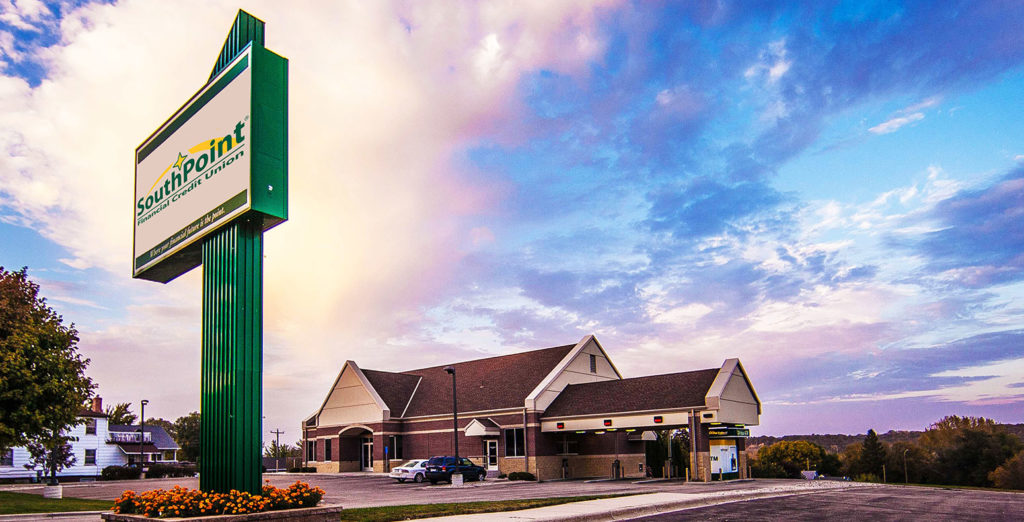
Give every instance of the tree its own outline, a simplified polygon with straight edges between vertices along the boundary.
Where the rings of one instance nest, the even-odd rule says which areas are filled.
[[[76,459],[72,447],[69,443],[71,437],[62,435],[58,432],[51,432],[35,438],[28,443],[26,447],[31,457],[28,463],[23,466],[27,469],[34,469],[40,467],[48,472],[48,484],[57,485],[57,473],[75,463]]]
[[[992,485],[989,478],[990,473],[1017,453],[1022,447],[1019,439],[1003,430],[993,430],[969,428],[960,431],[952,445],[937,454],[936,467],[942,482],[951,484],[983,487]]]
[[[1011,489],[1024,490],[1024,451],[1021,451],[990,473],[988,479],[994,483],[995,487],[1006,489]]]
[[[78,336],[74,325],[64,326],[62,317],[46,305],[45,299],[39,297],[39,286],[28,279],[26,267],[11,273],[0,266],[0,451],[35,441],[44,441],[79,422],[77,417],[96,385],[84,373],[89,361],[77,353]]]
[[[190,414],[177,418],[174,423],[174,436],[176,441],[181,448],[180,456],[182,454],[184,460],[191,462],[197,462],[200,454],[200,439],[201,417],[198,412],[191,412]]]
[[[297,447],[293,447],[286,443],[278,444],[277,440],[273,440],[265,447],[264,456],[270,458],[301,457],[301,450]]]
[[[884,476],[882,468],[886,461],[887,453],[886,447],[878,438],[877,434],[873,429],[869,429],[863,443],[860,458],[861,473],[876,475],[880,477]]]
[[[174,426],[173,422],[160,418],[150,418],[144,421],[147,426],[159,426],[162,428],[173,438],[175,437],[174,430]]]
[[[836,460],[828,457],[824,449],[816,444],[802,440],[794,441],[781,441],[770,446],[761,448],[758,453],[756,462],[752,466],[757,476],[766,478],[779,477],[787,477],[796,478],[800,477],[800,471],[805,469],[816,470],[823,473],[835,472]],[[829,469],[823,469],[823,464]]]
[[[109,418],[108,421],[110,425],[133,425],[138,417],[130,410],[131,406],[130,403],[118,403],[112,407],[108,406],[104,409]]]
[[[997,424],[993,420],[982,417],[961,417],[953,415],[942,418],[930,426],[920,437],[919,444],[930,451],[938,452],[954,445],[958,436],[962,431],[971,429],[991,432],[997,429]]]
[[[905,479],[912,483],[925,483],[933,474],[934,461],[931,454],[917,443],[900,441],[893,443],[889,449],[886,464],[887,473],[890,482],[899,482]]]

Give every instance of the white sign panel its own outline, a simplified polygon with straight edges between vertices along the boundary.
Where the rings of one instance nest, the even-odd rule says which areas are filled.
[[[252,72],[251,47],[198,93],[146,141],[136,152],[133,271],[136,275],[173,255],[250,208],[251,125],[250,120]]]
[[[734,473],[738,471],[738,454],[736,445],[730,441],[721,441],[726,444],[713,444],[719,441],[711,441],[710,450],[711,470],[712,474],[725,473]]]

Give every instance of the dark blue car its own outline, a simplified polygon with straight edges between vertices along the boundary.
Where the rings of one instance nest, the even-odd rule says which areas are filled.
[[[461,473],[466,481],[480,480],[481,481],[485,480],[487,470],[474,464],[468,459],[459,457],[459,466],[455,466],[455,457],[451,456],[436,456],[429,459],[425,471],[426,477],[433,485],[440,481],[446,481],[451,483],[452,474],[456,472]]]

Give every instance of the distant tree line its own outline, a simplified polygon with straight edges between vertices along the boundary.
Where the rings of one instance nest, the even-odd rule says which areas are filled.
[[[807,440],[782,440],[762,447],[750,462],[754,477],[799,477],[802,470],[817,470],[820,474],[847,476],[856,480],[919,483],[1024,489],[1024,442],[1006,426],[985,418],[948,416],[931,425],[929,429],[912,438],[902,438],[894,442],[886,442],[871,429],[861,441],[845,445],[840,452],[828,451],[818,443]]]

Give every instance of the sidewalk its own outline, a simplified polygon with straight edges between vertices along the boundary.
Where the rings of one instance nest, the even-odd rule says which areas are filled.
[[[518,511],[440,517],[427,519],[433,521],[469,522],[503,520],[518,521],[595,521],[622,520],[691,508],[764,498],[808,494],[826,490],[876,486],[873,484],[825,481],[809,481],[805,483],[745,490],[723,491],[709,491],[705,493],[654,493],[570,503]]]

